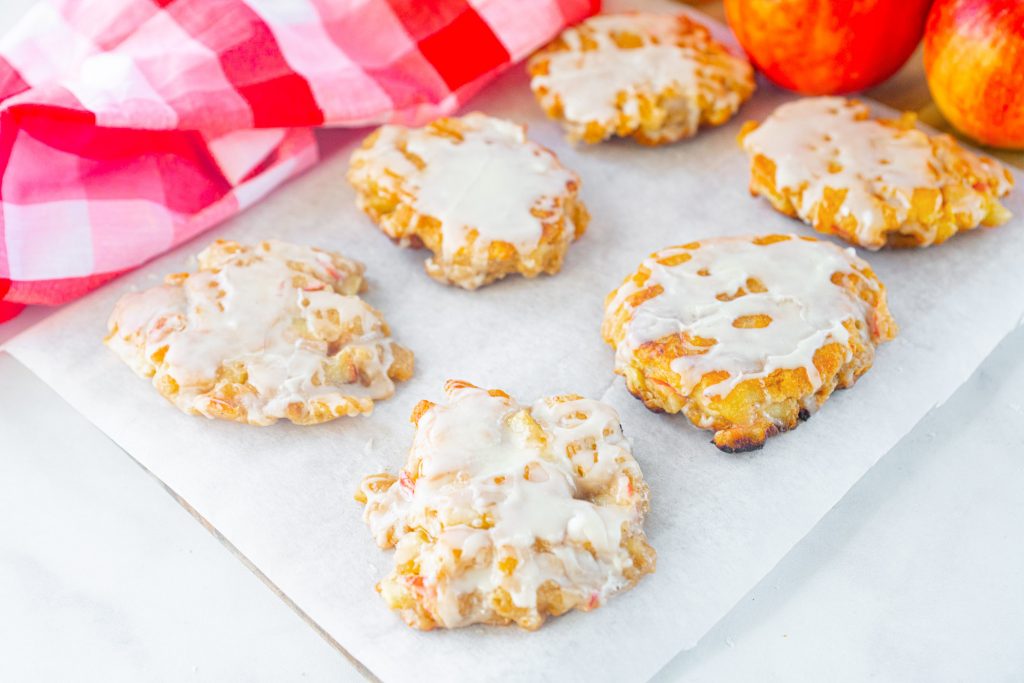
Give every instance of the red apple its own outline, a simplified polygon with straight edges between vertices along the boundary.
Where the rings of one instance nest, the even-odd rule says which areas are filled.
[[[755,65],[771,80],[780,86],[806,94],[836,94],[865,89],[883,81],[899,69],[913,52],[920,40],[931,0],[725,0],[726,16],[733,31]]]
[[[984,144],[1024,150],[1024,0],[937,0],[929,14],[925,36],[925,67],[932,96],[942,113],[958,130]]]

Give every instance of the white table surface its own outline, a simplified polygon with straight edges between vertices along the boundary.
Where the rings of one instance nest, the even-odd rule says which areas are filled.
[[[678,655],[656,678],[660,681],[1024,681],[1024,392],[1024,327],[1008,337],[948,403],[932,412],[692,651]],[[194,519],[150,475],[11,357],[0,353],[0,681],[359,681],[363,676]],[[34,308],[0,329],[0,342],[48,313]],[[0,30],[10,24],[33,0],[4,0],[0,5]]]

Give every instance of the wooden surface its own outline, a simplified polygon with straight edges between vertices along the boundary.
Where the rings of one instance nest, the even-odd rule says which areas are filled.
[[[958,134],[941,114],[931,97],[925,77],[921,45],[900,70],[883,83],[863,93],[868,96],[894,108],[916,112],[921,122],[936,129],[947,132],[976,146],[978,145]],[[686,3],[725,23],[725,14],[722,0],[686,0]],[[1024,168],[1024,153],[983,147],[987,153],[1019,168]]]

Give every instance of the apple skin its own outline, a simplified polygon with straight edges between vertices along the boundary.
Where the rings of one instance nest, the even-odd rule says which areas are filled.
[[[1024,149],[1024,2],[1020,0],[936,0],[927,20],[924,52],[926,73],[932,97],[947,120],[962,133],[985,145],[1011,149]]]
[[[809,95],[836,94],[862,90],[882,82],[898,70],[913,52],[921,39],[931,0],[725,0],[726,17],[733,31],[753,62],[771,81],[785,88]]]

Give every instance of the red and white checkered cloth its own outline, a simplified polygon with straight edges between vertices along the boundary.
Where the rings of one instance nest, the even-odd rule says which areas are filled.
[[[393,120],[416,124],[455,110],[506,66],[523,58],[567,26],[599,10],[600,0],[43,0],[0,44],[0,321],[23,304],[57,304],[73,299],[251,205],[274,187],[317,161],[312,126],[363,126]]]

